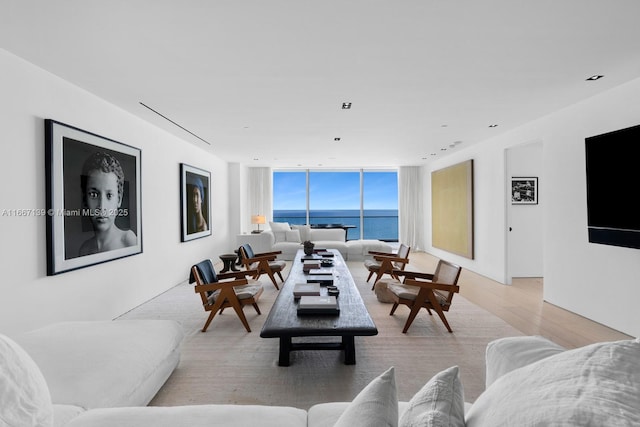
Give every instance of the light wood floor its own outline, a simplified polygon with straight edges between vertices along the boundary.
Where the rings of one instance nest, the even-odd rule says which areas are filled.
[[[541,335],[567,348],[574,348],[597,342],[631,339],[632,337],[576,314],[543,301],[543,278],[514,278],[512,285],[505,285],[463,268],[459,281],[460,294],[470,301],[499,317],[526,335]],[[413,270],[432,272],[435,268],[438,258],[424,252],[415,252],[410,255],[410,264]],[[451,310],[455,309],[455,296]]]

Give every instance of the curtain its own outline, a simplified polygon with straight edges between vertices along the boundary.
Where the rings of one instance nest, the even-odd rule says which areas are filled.
[[[426,219],[424,211],[424,198],[422,172],[422,168],[418,166],[404,166],[399,168],[398,174],[399,196],[399,242],[408,245],[414,250],[424,250],[425,228]]]
[[[249,216],[254,215],[265,215],[267,222],[272,220],[272,172],[271,168],[265,167],[252,167],[248,169],[248,202]]]

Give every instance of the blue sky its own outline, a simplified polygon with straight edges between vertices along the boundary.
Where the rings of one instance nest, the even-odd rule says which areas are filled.
[[[360,209],[360,172],[310,172],[310,210]],[[273,178],[274,210],[306,210],[306,172],[300,172],[274,172]],[[398,195],[397,182],[397,174],[393,172],[368,172],[364,171],[364,209],[397,209],[397,199]]]

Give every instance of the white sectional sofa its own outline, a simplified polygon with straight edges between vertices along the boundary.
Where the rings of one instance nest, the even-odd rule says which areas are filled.
[[[640,426],[640,339],[599,343],[568,351],[541,336],[504,338],[491,342],[486,349],[486,389],[473,404],[464,402],[464,391],[455,365],[437,374],[407,402],[398,402],[393,367],[377,377],[350,402],[319,403],[307,411],[291,407],[216,404],[192,406],[154,407],[136,406],[146,404],[174,362],[182,335],[170,322],[154,321],[145,325],[116,321],[114,330],[108,325],[58,325],[40,330],[19,340],[25,347],[0,334],[0,425],[14,427],[43,426],[88,427],[263,426],[269,427],[450,426],[538,426],[561,425],[590,426]],[[132,405],[109,408],[102,405]],[[69,352],[61,351],[66,346],[71,346]],[[122,392],[132,390],[129,398]]]
[[[96,408],[106,408],[147,405],[166,381],[179,362],[181,346],[184,336],[183,328],[178,322],[166,320],[119,320],[115,321],[83,321],[55,323],[15,337],[13,341],[35,362],[37,372],[32,372],[32,377],[43,377],[46,381],[46,395],[50,396],[48,408],[53,413],[54,426],[63,426],[71,419],[84,412]],[[7,378],[0,374],[0,401],[12,392],[7,386]],[[7,358],[7,342],[0,351],[0,365],[5,366],[5,362],[16,359]],[[20,424],[3,424],[0,415],[0,426],[24,427]],[[50,425],[33,423],[23,425]],[[46,411],[44,406],[37,411]],[[33,406],[43,406],[39,403]]]
[[[270,222],[270,229],[260,233],[257,247],[262,248],[265,252],[274,251],[281,251],[278,259],[293,260],[298,250],[302,248],[302,242],[309,240],[313,242],[317,248],[335,249],[339,251],[345,260],[362,261],[369,255],[369,251],[391,252],[392,248],[388,243],[379,240],[363,239],[345,241],[346,231],[341,228],[312,228],[307,225],[291,225],[287,223],[278,223]]]

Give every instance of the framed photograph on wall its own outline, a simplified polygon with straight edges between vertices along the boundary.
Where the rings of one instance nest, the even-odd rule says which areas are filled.
[[[209,171],[198,168],[182,163],[180,168],[181,178],[181,241],[188,241],[208,236],[212,234],[210,229],[211,219],[211,175]]]
[[[511,177],[511,200],[513,205],[525,205],[538,204],[538,177]]]
[[[142,253],[141,194],[141,150],[136,148],[47,118],[45,122],[45,148],[47,228],[47,275],[53,275],[128,256]]]

